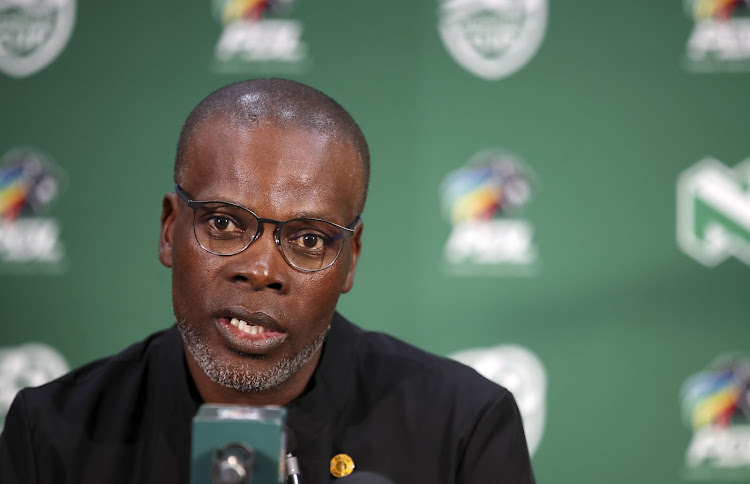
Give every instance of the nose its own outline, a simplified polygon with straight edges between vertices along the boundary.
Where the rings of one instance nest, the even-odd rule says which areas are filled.
[[[229,277],[235,282],[248,284],[254,290],[263,290],[267,289],[283,293],[288,287],[288,277],[290,268],[279,250],[274,237],[274,227],[266,226],[261,232],[257,239],[243,251],[237,254],[227,257],[228,261],[227,267],[229,271]]]

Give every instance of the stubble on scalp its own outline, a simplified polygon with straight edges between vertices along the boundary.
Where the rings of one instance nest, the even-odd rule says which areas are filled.
[[[175,183],[181,184],[185,182],[188,161],[190,157],[191,141],[204,126],[217,119],[227,120],[240,128],[251,130],[265,124],[318,133],[350,145],[357,154],[357,166],[352,170],[353,182],[358,184],[358,196],[354,203],[357,214],[361,214],[364,208],[370,176],[370,156],[368,144],[360,128],[349,113],[333,99],[312,87],[289,80],[271,78],[237,82],[218,89],[201,101],[188,116],[182,128],[178,142],[174,168]]]
[[[246,362],[239,364],[234,364],[224,360],[217,355],[207,343],[203,334],[191,326],[183,319],[176,322],[189,351],[202,370],[212,381],[225,387],[245,392],[257,392],[269,390],[278,386],[287,380],[304,366],[323,345],[330,326],[323,332],[309,345],[290,357],[283,358],[267,370],[259,370],[251,355],[245,355]]]

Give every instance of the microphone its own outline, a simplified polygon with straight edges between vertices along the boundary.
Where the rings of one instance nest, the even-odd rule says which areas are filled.
[[[255,471],[255,464],[256,454],[255,450],[241,443],[231,443],[222,448],[217,450],[214,455],[210,482],[213,484],[251,484],[253,475]]]
[[[286,454],[286,433],[284,429],[286,411],[283,407],[271,406],[240,406],[204,404],[199,409],[193,420],[191,472],[191,484],[257,484],[286,482],[286,475],[284,461]]]
[[[297,443],[296,436],[291,427],[285,425],[286,439],[286,447],[287,451],[285,463],[286,465],[286,484],[301,484],[300,470],[298,460],[293,454],[297,449]]]
[[[297,458],[290,453],[288,453],[286,457],[286,461],[287,477],[286,484],[301,484],[299,466]]]

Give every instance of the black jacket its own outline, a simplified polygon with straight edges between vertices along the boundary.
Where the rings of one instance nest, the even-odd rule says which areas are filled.
[[[375,471],[399,483],[534,483],[520,416],[510,392],[480,376],[473,370],[454,361],[429,354],[385,334],[363,331],[336,314],[324,347],[322,358],[306,392],[287,406],[287,422],[295,436],[303,483],[330,483],[329,459],[344,452],[353,458],[357,471]],[[88,364],[45,386],[20,391],[9,411],[0,440],[0,480],[3,484],[26,483],[189,483],[191,420],[202,402],[187,368],[181,337],[176,327],[155,334],[114,356]]]

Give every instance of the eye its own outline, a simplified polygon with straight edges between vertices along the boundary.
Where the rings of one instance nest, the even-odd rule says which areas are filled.
[[[213,215],[208,221],[209,226],[213,229],[219,231],[236,231],[237,229],[236,225],[228,218],[224,216],[218,215]]]
[[[318,234],[314,233],[304,233],[292,240],[292,243],[301,248],[314,250],[318,250],[323,248],[326,244],[326,239],[322,236]]]

